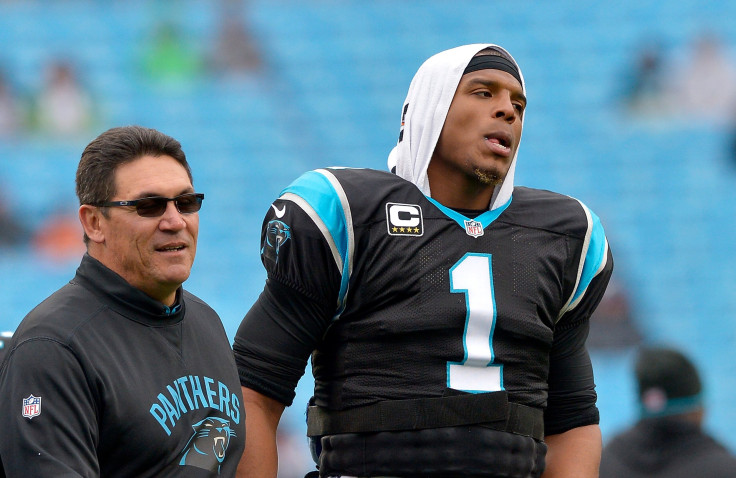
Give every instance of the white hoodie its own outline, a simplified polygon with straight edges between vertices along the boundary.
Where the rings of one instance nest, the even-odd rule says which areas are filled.
[[[431,197],[427,169],[439,137],[456,90],[465,69],[474,55],[485,48],[492,48],[499,51],[517,66],[522,82],[522,90],[526,96],[526,91],[523,76],[517,63],[505,49],[493,44],[471,44],[443,51],[427,59],[420,67],[411,82],[407,96],[402,107],[402,138],[392,150],[388,159],[388,167],[399,176],[415,185],[427,196]],[[495,188],[489,209],[493,210],[507,203],[513,191],[517,149],[505,178],[501,184]]]

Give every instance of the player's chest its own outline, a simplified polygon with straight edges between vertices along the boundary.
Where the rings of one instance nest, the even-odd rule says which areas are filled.
[[[509,327],[514,327],[514,321],[534,321],[547,327],[563,302],[565,278],[570,274],[569,245],[564,236],[498,222],[484,228],[479,224],[470,224],[464,227],[448,220],[421,217],[411,221],[411,215],[399,214],[393,224],[387,220],[386,229],[375,225],[357,241],[353,283],[362,303],[373,304],[405,302],[408,314],[420,311],[425,320],[438,320],[443,324],[425,324],[430,327],[446,324],[450,316],[462,324],[471,309],[490,311],[504,320]]]

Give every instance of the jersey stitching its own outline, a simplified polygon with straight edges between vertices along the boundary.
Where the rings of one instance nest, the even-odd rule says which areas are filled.
[[[322,305],[327,305],[323,298],[319,295],[305,288],[300,284],[293,281],[280,274],[272,272],[268,274],[268,278],[277,282],[283,286],[293,290],[298,293],[302,294],[309,299],[317,302]]]

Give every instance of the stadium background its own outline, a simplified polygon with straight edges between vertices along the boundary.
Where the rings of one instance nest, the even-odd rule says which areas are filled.
[[[207,194],[201,214],[198,257],[187,287],[219,311],[231,340],[241,318],[262,287],[265,276],[259,261],[259,231],[263,215],[280,190],[300,173],[318,167],[336,165],[384,169],[386,156],[396,140],[401,105],[413,74],[424,59],[438,51],[465,43],[494,42],[508,48],[521,64],[528,86],[529,103],[516,183],[559,191],[583,199],[602,219],[616,258],[615,276],[630,298],[635,323],[646,342],[675,344],[690,354],[704,372],[709,410],[706,427],[736,452],[731,430],[736,418],[732,398],[736,393],[736,240],[736,171],[729,147],[731,131],[690,114],[664,122],[639,121],[622,107],[622,91],[644,42],[656,38],[673,59],[683,58],[695,38],[705,30],[717,33],[731,50],[736,46],[736,2],[623,0],[613,5],[566,0],[541,2],[410,0],[253,0],[239,6],[237,16],[248,28],[263,61],[259,69],[238,76],[203,69],[174,79],[151,78],[140,65],[161,23],[173,24],[192,53],[204,58],[213,47],[222,20],[218,2],[180,1],[5,1],[0,2],[0,70],[21,95],[40,89],[45,65],[55,57],[70,60],[95,103],[95,125],[85,134],[63,139],[31,130],[0,139],[0,198],[27,230],[38,230],[56,214],[76,212],[73,176],[81,150],[95,136],[113,125],[138,124],[155,128],[180,139],[191,163],[197,190]],[[0,330],[13,330],[28,311],[72,276],[80,257],[50,258],[30,242],[0,248]],[[604,440],[636,418],[630,371],[633,347],[593,350]],[[307,470],[302,414],[310,387],[302,380],[295,405],[288,410],[283,421],[294,435],[284,436],[284,478]]]

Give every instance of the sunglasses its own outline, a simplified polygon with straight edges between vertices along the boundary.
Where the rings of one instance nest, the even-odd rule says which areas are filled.
[[[182,214],[189,214],[194,213],[200,210],[204,197],[204,193],[186,193],[172,198],[168,198],[160,196],[147,197],[135,200],[107,202],[96,204],[97,207],[135,207],[137,214],[142,217],[158,217],[164,214],[168,201],[173,201],[178,211]]]

